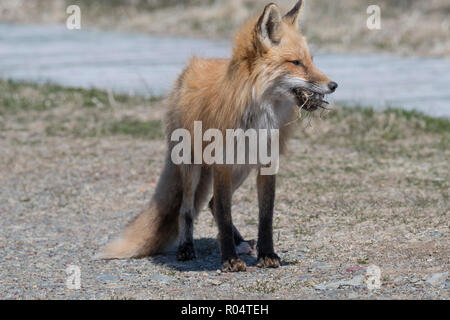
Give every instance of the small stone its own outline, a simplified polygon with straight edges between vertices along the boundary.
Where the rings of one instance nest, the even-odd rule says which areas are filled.
[[[217,286],[222,284],[222,282],[217,280],[213,280],[212,279],[211,284]]]
[[[154,281],[162,283],[169,283],[174,281],[174,279],[170,277],[158,274],[153,275],[151,278]]]
[[[330,264],[326,264],[322,263],[322,264],[319,263],[314,265],[314,268],[320,271],[327,271],[332,270],[334,266]]]
[[[395,284],[399,284],[403,282],[404,281],[403,277],[399,276],[397,277],[393,280],[394,285]]]
[[[314,286],[314,289],[319,290],[326,290],[331,288],[327,287],[329,286],[325,284],[322,284]]]
[[[349,281],[347,281],[347,285],[352,286],[359,286],[364,284],[364,277],[361,275],[357,275],[359,276],[356,276],[352,279]]]
[[[433,231],[435,232],[430,232],[429,231],[428,236],[432,238],[437,238],[441,237],[442,234],[438,231]]]
[[[364,269],[364,267],[358,266],[354,266],[356,267],[352,267],[346,268],[346,272],[354,272],[359,271]]]
[[[448,277],[449,272],[444,272],[446,273],[435,273],[430,276],[426,281],[426,285],[427,284],[434,286],[437,286],[445,282]]]
[[[348,299],[356,299],[360,296],[356,293],[351,293],[348,297]]]
[[[100,275],[95,278],[99,281],[111,281],[118,280],[118,277],[115,276],[110,274],[103,274],[105,275]]]
[[[359,275],[350,280],[342,280],[329,283],[325,284],[316,285],[314,288],[317,290],[324,290],[337,289],[345,287],[356,287],[364,284],[364,277],[361,275]]]

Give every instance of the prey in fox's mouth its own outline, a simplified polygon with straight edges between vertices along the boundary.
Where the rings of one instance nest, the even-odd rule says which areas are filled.
[[[327,108],[323,105],[327,105],[329,103],[325,99],[324,94],[317,93],[303,88],[297,88],[292,90],[296,98],[297,105],[300,109],[308,111],[308,112],[312,112],[320,108],[325,109]]]

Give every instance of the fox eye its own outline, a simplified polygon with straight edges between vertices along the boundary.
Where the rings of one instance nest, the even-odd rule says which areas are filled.
[[[289,61],[292,63],[297,66],[302,66],[304,65],[300,62],[302,61],[296,60],[292,61]]]

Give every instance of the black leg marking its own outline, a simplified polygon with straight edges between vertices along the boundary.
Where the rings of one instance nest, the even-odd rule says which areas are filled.
[[[222,270],[225,271],[246,271],[246,266],[244,262],[238,258],[233,237],[233,229],[231,213],[231,197],[232,193],[231,186],[231,168],[228,167],[223,167],[220,171],[214,168],[214,216],[215,216],[219,231],[219,243],[221,252]]]
[[[244,240],[244,239],[234,224],[232,224],[233,234],[233,238],[235,243],[237,254],[241,254],[254,255],[256,252],[256,241],[252,239],[253,240]],[[208,205],[214,217],[214,197],[212,197]]]
[[[180,209],[181,221],[180,240],[177,255],[177,259],[182,261],[195,259],[195,252],[193,244],[193,235],[195,211],[194,203],[195,201],[195,194],[200,178],[201,168],[197,166],[188,166],[181,169],[183,173],[183,201]]]
[[[276,268],[280,266],[280,259],[274,251],[273,240],[273,213],[275,197],[276,175],[263,175],[259,174],[257,178],[259,210],[259,225],[257,249],[258,249],[258,258],[257,267],[267,267]]]

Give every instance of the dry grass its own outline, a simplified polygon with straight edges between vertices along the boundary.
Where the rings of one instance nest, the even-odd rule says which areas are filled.
[[[278,182],[274,229],[276,247],[285,264],[278,270],[256,270],[249,259],[249,272],[237,275],[217,275],[218,256],[215,244],[216,228],[209,213],[203,212],[196,225],[196,244],[200,257],[191,263],[176,263],[171,255],[148,260],[93,262],[89,258],[108,237],[116,234],[149,199],[163,163],[165,146],[158,123],[164,112],[164,103],[157,99],[109,95],[102,91],[63,88],[49,85],[35,85],[0,81],[0,174],[4,180],[0,194],[0,211],[5,212],[0,241],[3,254],[0,296],[31,298],[105,298],[116,297],[139,298],[347,298],[351,297],[406,298],[448,298],[448,291],[439,287],[430,287],[423,282],[431,273],[448,271],[448,226],[450,207],[450,126],[448,120],[431,118],[417,113],[394,110],[379,112],[368,109],[352,109],[341,107],[327,115],[304,115],[290,144],[289,151],[282,159]],[[383,288],[375,292],[355,288],[325,291],[314,290],[315,285],[352,276],[344,270],[349,266],[373,264],[382,267]],[[255,237],[257,230],[256,190],[252,176],[235,195],[233,201],[233,220],[246,237]],[[70,291],[64,289],[63,271],[69,262],[82,265],[83,291]],[[98,281],[103,272],[118,280]],[[117,129],[106,129],[114,122]]]
[[[0,3],[0,19],[4,22],[47,23],[64,22],[66,18],[65,9],[67,4],[79,4],[82,9],[83,28],[100,28],[108,30],[122,30],[155,33],[165,35],[183,35],[216,38],[229,38],[240,24],[249,17],[258,14],[266,3],[254,0],[231,0],[227,1],[201,0],[168,1],[158,0],[131,0],[99,1],[75,0],[71,1],[57,0],[23,1],[5,0]],[[429,1],[411,0],[392,1],[384,0],[377,1],[381,8],[382,20],[382,29],[377,31],[369,31],[366,26],[367,15],[366,10],[371,1],[347,0],[340,1],[314,0],[307,3],[302,29],[309,39],[322,50],[343,51],[377,51],[394,52],[406,55],[415,55],[450,56],[450,45],[448,39],[450,28],[450,4],[444,0],[433,0]],[[284,10],[288,10],[295,1],[291,0],[276,1]]]

